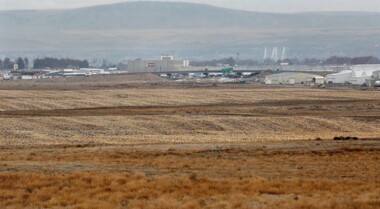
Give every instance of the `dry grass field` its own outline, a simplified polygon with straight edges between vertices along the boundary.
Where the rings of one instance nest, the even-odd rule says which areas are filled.
[[[260,142],[242,144],[164,145],[108,146],[89,145],[85,146],[54,146],[27,148],[4,148],[0,150],[0,208],[164,208],[274,208],[334,208],[339,209],[380,208],[380,144],[378,140],[338,141],[323,140],[322,141]]]
[[[0,208],[194,208],[337,208],[380,208],[380,91],[363,91],[351,89],[324,89],[293,87],[271,87],[251,85],[223,85],[177,84],[157,78],[152,75],[123,75],[119,77],[112,76],[35,81],[0,82]]]
[[[365,138],[378,137],[380,132],[380,91],[364,91],[345,89],[281,88],[244,85],[225,85],[215,86],[177,85],[151,75],[122,75],[121,77],[115,76],[58,79],[55,84],[52,80],[5,82],[0,83],[0,96],[0,145],[17,145],[86,144],[91,143],[102,144],[181,143],[227,142],[240,142],[270,140],[300,140],[320,138],[330,139],[336,136],[353,136]],[[70,86],[71,90],[62,87],[62,85]]]

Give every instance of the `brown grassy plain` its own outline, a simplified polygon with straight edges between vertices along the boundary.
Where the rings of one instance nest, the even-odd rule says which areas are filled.
[[[132,75],[134,76],[78,78],[55,80],[0,83],[0,159],[0,208],[219,208],[380,208],[380,125],[380,92],[345,89],[327,89],[276,87],[266,87],[251,85],[223,85],[215,86],[174,84],[148,75]],[[358,137],[359,140],[333,140],[334,136]]]
[[[380,144],[378,140],[338,141],[329,140],[313,141],[273,142],[258,142],[246,144],[160,145],[108,146],[91,145],[83,146],[49,146],[29,148],[5,148],[0,150],[0,208],[6,208],[214,208],[338,208],[378,208],[380,204],[380,172]]]
[[[0,92],[0,145],[77,144],[97,143],[108,144],[175,143],[230,142],[240,142],[266,140],[296,140],[313,139],[318,137],[329,139],[335,136],[353,136],[369,138],[378,137],[380,132],[379,120],[380,114],[380,91],[361,91],[349,89],[281,88],[246,85],[236,85],[204,86],[176,84],[158,79],[151,75],[117,76],[106,77],[72,78],[59,79],[54,82],[50,80],[6,82],[0,83]]]

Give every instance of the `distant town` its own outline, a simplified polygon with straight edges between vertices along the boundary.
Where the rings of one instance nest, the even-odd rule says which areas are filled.
[[[204,81],[226,83],[236,83],[257,82],[269,85],[324,85],[328,84],[359,85],[365,87],[376,87],[380,86],[380,60],[376,57],[369,56],[365,57],[331,57],[325,60],[313,59],[309,59],[301,60],[284,58],[285,47],[280,60],[278,60],[277,49],[274,49],[271,57],[267,57],[267,51],[265,48],[264,60],[260,62],[252,60],[239,60],[239,53],[236,58],[232,57],[217,60],[201,61],[193,61],[178,59],[171,55],[162,56],[158,59],[154,60],[147,60],[139,59],[131,60],[126,63],[112,64],[108,64],[105,60],[101,66],[91,66],[87,60],[47,58],[38,58],[30,61],[28,58],[18,58],[14,60],[7,58],[0,60],[0,81],[23,80],[48,79],[63,77],[73,77],[103,75],[135,73],[152,73],[164,78],[174,80],[177,82],[199,82]]]

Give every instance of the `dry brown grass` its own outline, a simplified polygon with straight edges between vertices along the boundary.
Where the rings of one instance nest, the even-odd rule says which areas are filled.
[[[377,140],[345,142],[336,142],[332,140],[320,140],[317,146],[314,141],[260,143],[241,145],[191,145],[131,146],[122,147],[106,146],[75,146],[43,147],[16,149],[9,148],[0,150],[0,159],[2,170],[0,174],[0,208],[7,208],[290,208],[378,208],[380,203],[380,177],[378,171],[380,169],[379,144]]]
[[[380,132],[379,122],[380,108],[379,92],[373,91],[363,92],[352,90],[339,91],[329,90],[286,88],[252,88],[232,86],[231,88],[224,87],[212,88],[183,88],[163,87],[154,89],[148,88],[142,88],[103,90],[84,90],[62,91],[58,90],[44,91],[0,91],[0,145],[6,145],[106,143],[111,144],[174,143],[225,142],[237,142],[267,140],[291,140],[314,139],[318,137],[324,139],[347,135],[365,138],[378,137]]]
[[[236,85],[205,88],[146,82],[134,84],[120,80],[89,78],[85,81],[72,79],[60,81],[56,84],[49,81],[0,84],[0,88],[5,87],[13,90],[0,90],[0,208],[188,208],[337,208],[380,208],[380,183],[379,132],[380,99],[379,92],[373,91],[364,92],[351,90],[344,91],[290,88],[242,87]],[[361,140],[333,140],[334,136],[355,137]]]
[[[359,101],[368,100],[379,100],[380,96],[380,91],[369,91],[365,92],[354,90],[330,90],[302,88],[276,88],[233,86],[227,86],[215,88],[188,88],[164,86],[159,88],[135,88],[113,89],[109,90],[100,88],[96,90],[84,90],[79,87],[69,91],[56,90],[52,84],[50,91],[28,90],[0,90],[0,111],[16,110],[69,109],[99,107],[140,106],[167,106],[219,104],[253,104],[257,102],[290,101],[316,101],[313,105],[315,109],[325,109],[319,105],[318,101],[348,101],[340,104],[344,106],[350,105],[353,100]],[[369,103],[362,107],[376,109],[378,104]]]
[[[74,174],[0,174],[0,207],[5,208],[139,208],[143,209],[150,208],[190,208],[245,208],[332,208],[336,209],[373,208],[378,208],[380,203],[379,194],[379,182],[375,182],[371,185],[353,181],[305,180],[300,179],[272,180],[254,177],[245,179],[211,179],[200,177],[192,179],[187,176],[174,176],[148,177],[143,174],[117,173],[76,173]]]

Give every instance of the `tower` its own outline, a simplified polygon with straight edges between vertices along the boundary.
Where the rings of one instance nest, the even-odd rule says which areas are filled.
[[[272,53],[271,60],[275,62],[279,61],[278,60],[278,48],[276,47],[274,47]]]
[[[267,47],[265,47],[263,60],[266,61],[268,59],[267,52]]]
[[[283,47],[281,58],[281,62],[282,61],[286,59],[286,47]]]

